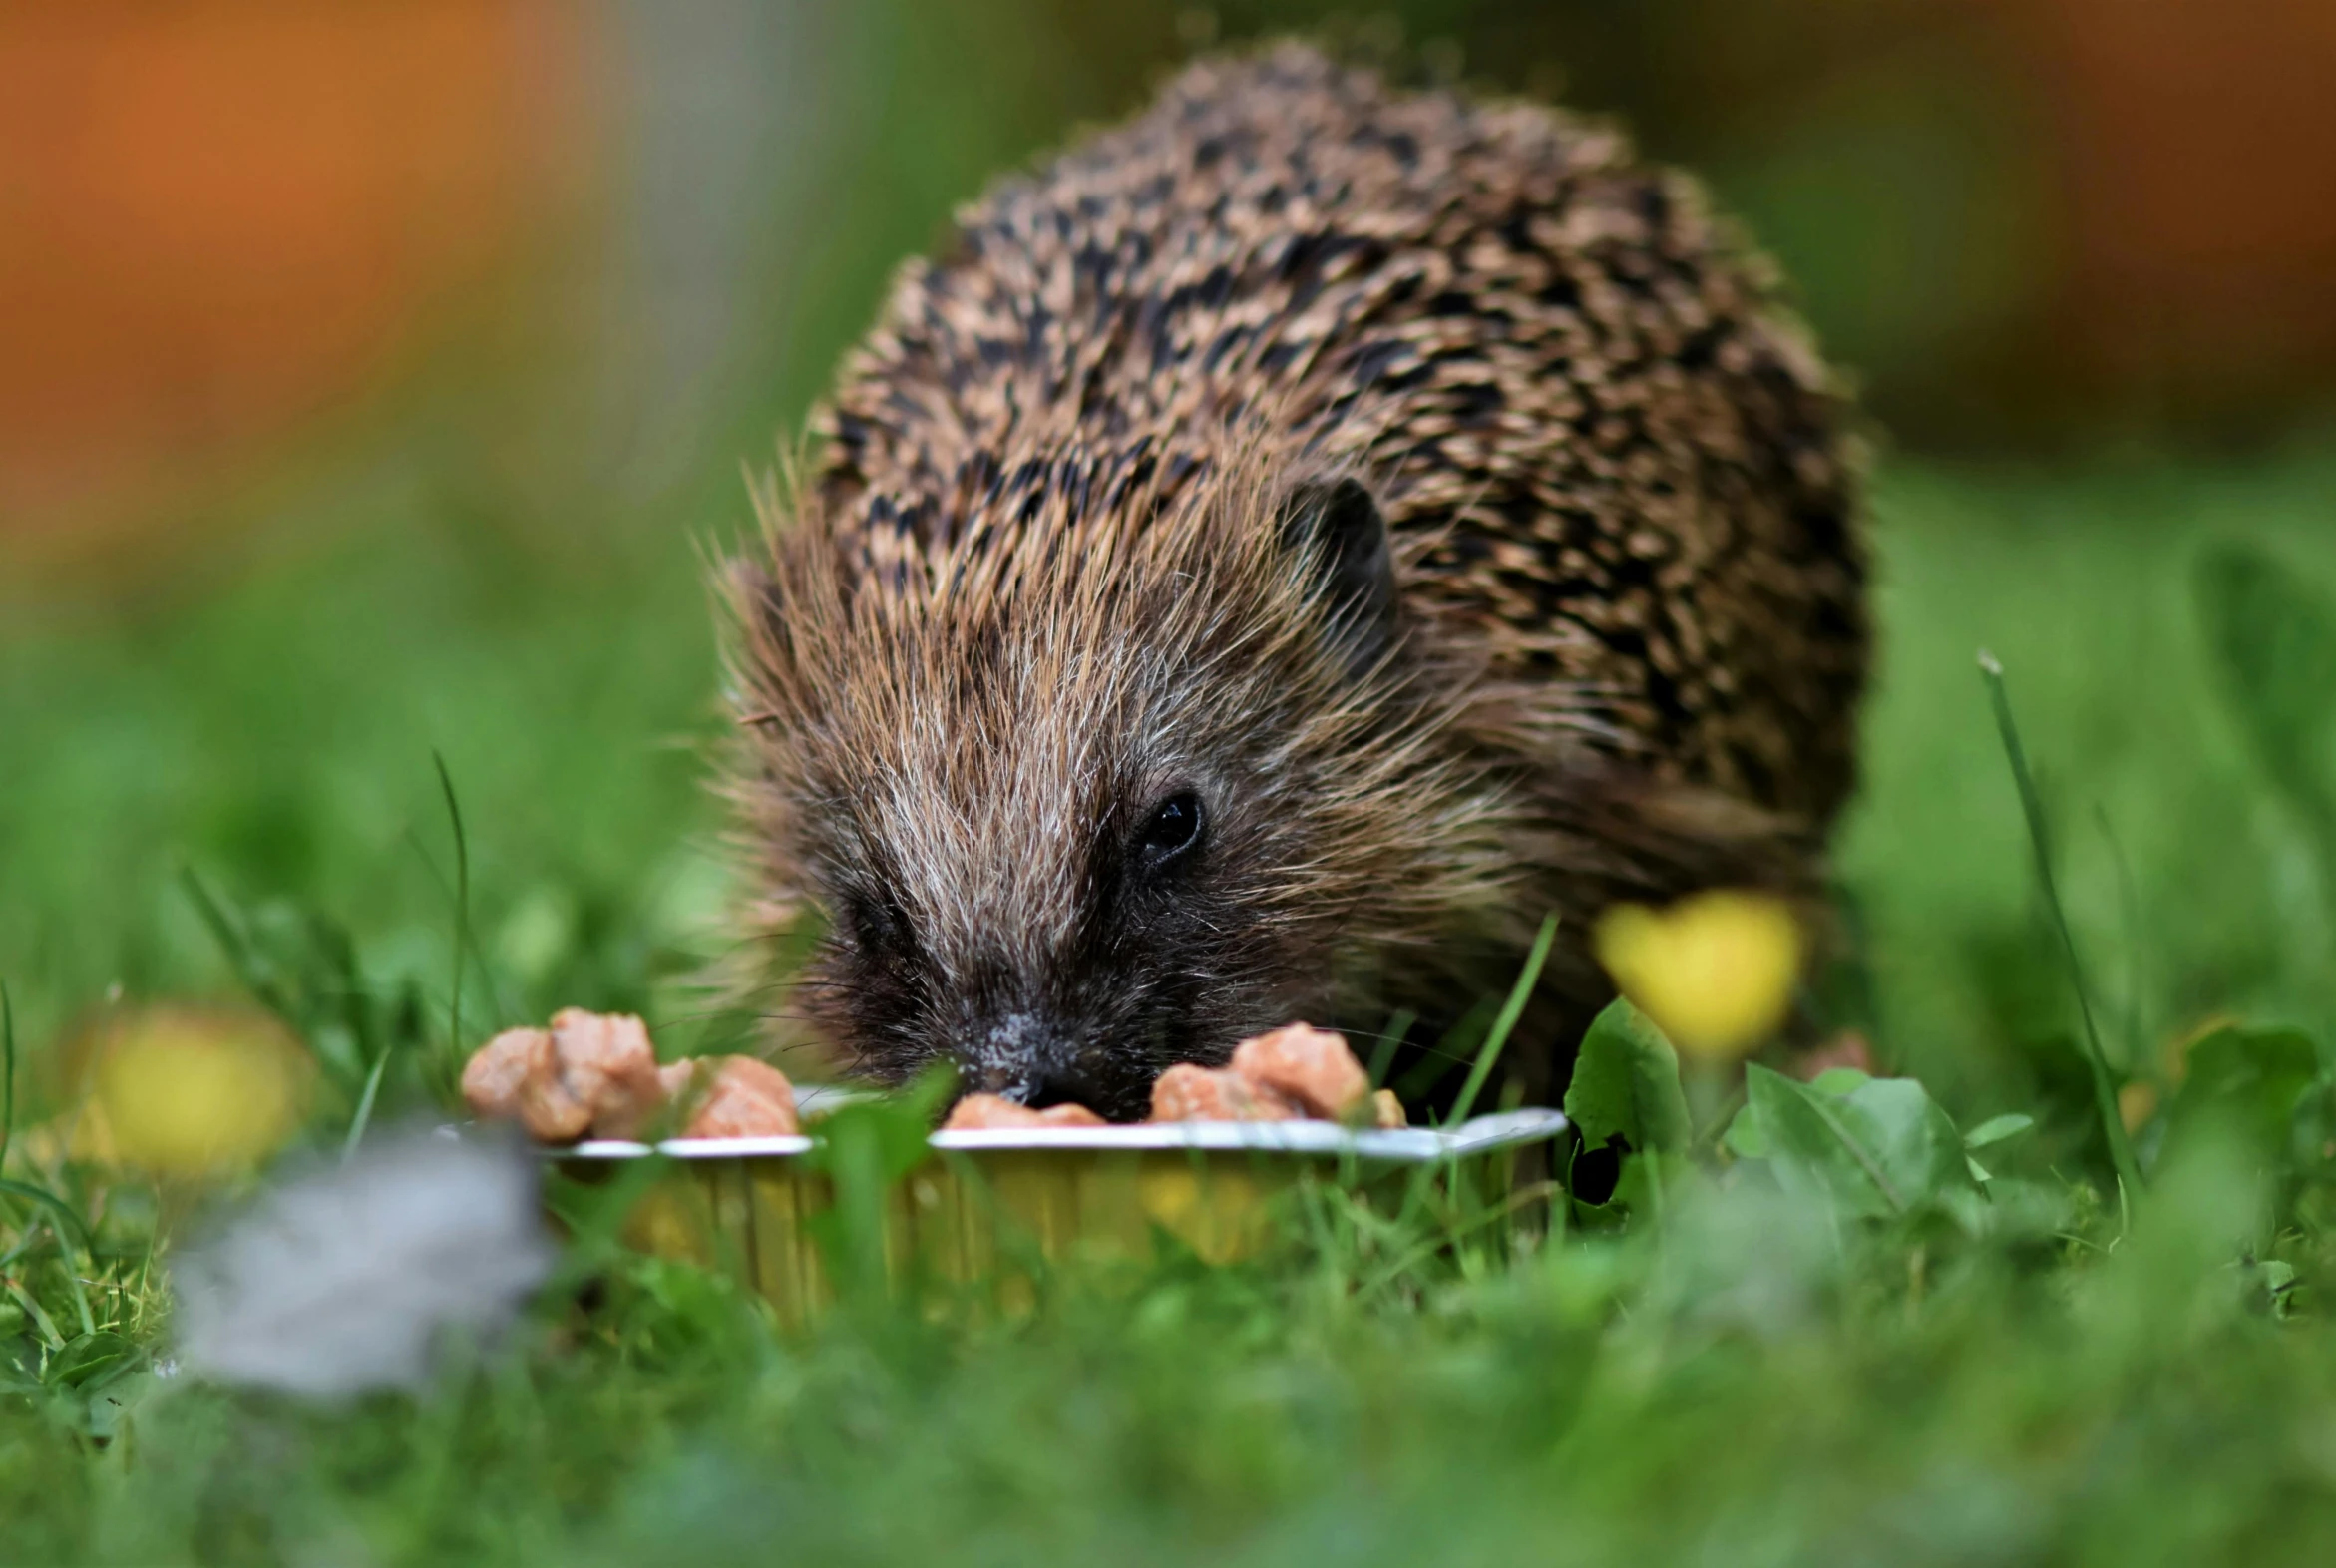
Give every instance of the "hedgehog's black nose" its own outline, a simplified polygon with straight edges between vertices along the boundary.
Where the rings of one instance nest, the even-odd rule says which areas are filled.
[[[1042,1072],[1031,1077],[1025,1092],[1019,1097],[1022,1103],[1033,1109],[1041,1109],[1061,1103],[1083,1103],[1091,1097],[1080,1084],[1066,1074]]]
[[[1046,1071],[1036,1063],[1026,1063],[1016,1067],[993,1065],[972,1075],[969,1088],[994,1094],[1036,1110],[1062,1103],[1083,1103],[1081,1086],[1067,1074]]]

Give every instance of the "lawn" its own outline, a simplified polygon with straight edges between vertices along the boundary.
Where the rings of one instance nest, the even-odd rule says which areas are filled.
[[[716,1276],[642,1258],[595,1259],[596,1285],[548,1295],[513,1340],[453,1366],[427,1390],[319,1407],[201,1384],[172,1359],[167,1238],[203,1199],[58,1156],[33,1129],[67,1105],[69,1060],[110,1006],[183,998],[275,1005],[326,1063],[307,1143],[338,1145],[377,1051],[392,1053],[368,1115],[385,1126],[444,1094],[459,884],[468,887],[463,1033],[572,1004],[644,1011],[671,1053],[722,1044],[740,1030],[700,983],[723,945],[719,811],[704,789],[718,677],[695,542],[644,530],[575,549],[515,542],[403,493],[370,499],[273,563],[139,602],[21,594],[0,630],[0,964],[16,1021],[15,1126],[0,1219],[0,1561],[137,1563],[1191,1560],[1877,1562],[2309,1560],[2336,1547],[2336,1346],[2327,1324],[2336,1188],[2336,464],[2302,449],[2236,466],[2128,458],[2025,474],[1888,462],[1874,505],[1883,661],[1867,724],[1865,785],[1837,843],[1845,948],[1808,1006],[1930,1094],[1885,1096],[1923,1128],[2031,1125],[1937,1163],[1878,1203],[1776,1108],[1721,1148],[1658,1150],[1623,1199],[1519,1255],[1373,1222],[1334,1199],[1266,1258],[1233,1268],[1065,1269],[1008,1319],[878,1299],[790,1332]],[[2035,779],[2072,944],[2062,944],[1976,654],[1997,654]],[[2080,975],[2142,1179],[2120,1190],[2074,976]],[[37,1184],[94,1228],[87,1245],[25,1189]]]

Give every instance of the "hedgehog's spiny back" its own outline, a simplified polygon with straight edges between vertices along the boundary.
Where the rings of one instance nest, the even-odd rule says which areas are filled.
[[[829,420],[821,494],[875,555],[922,551],[1065,485],[1100,509],[1139,489],[1169,495],[1220,460],[1230,429],[1262,430],[1289,453],[1361,463],[1377,483],[1406,558],[1405,605],[1444,635],[1484,640],[1498,667],[1542,690],[1546,744],[1628,753],[1635,767],[1819,820],[1845,792],[1865,640],[1851,479],[1823,370],[1680,178],[1637,168],[1619,137],[1529,106],[1475,106],[1448,95],[1405,95],[1289,45],[1260,59],[1196,65],[1146,114],[968,210],[953,254],[906,270],[876,334],[852,362]]]

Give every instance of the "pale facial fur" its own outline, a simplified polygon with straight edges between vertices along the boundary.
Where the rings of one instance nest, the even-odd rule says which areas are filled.
[[[859,1069],[894,1080],[939,1057],[955,1064],[965,1085],[1040,1105],[1073,1099],[1118,1116],[1141,1114],[1156,1072],[1176,1060],[1220,1061],[1241,1036],[1331,1004],[1341,947],[1391,929],[1427,936],[1494,893],[1481,869],[1497,794],[1435,749],[1450,698],[1402,645],[1384,522],[1355,481],[1273,485],[1242,476],[1143,519],[1073,520],[1065,509],[978,529],[927,574],[838,570],[833,538],[797,524],[779,537],[772,573],[747,581],[742,609],[752,647],[758,776],[747,796],[775,880],[827,913],[830,932],[797,995],[816,1028]]]

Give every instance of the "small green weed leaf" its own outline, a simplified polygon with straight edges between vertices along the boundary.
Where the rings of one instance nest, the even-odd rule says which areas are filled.
[[[1966,1149],[1977,1149],[2007,1140],[2034,1127],[2034,1117],[2017,1112],[1998,1115],[1965,1132],[1962,1140]]]
[[[1772,1149],[1757,1108],[1748,1100],[1731,1121],[1722,1138],[1722,1146],[1739,1159],[1763,1160],[1772,1157]]]
[[[1660,1030],[1626,1000],[1618,998],[1596,1018],[1584,1038],[1562,1109],[1590,1148],[1602,1145],[1611,1137],[1620,1136],[1636,1151],[1685,1152],[1692,1138],[1692,1129],[1674,1048]]]
[[[139,1404],[154,1391],[157,1381],[152,1372],[143,1369],[147,1359],[142,1355],[132,1364],[140,1369],[134,1375],[108,1376],[100,1386],[76,1390],[82,1394],[79,1424],[83,1434],[100,1442],[110,1442],[122,1435]]]
[[[1892,1218],[1972,1192],[1973,1183],[1960,1136],[1945,1113],[1913,1079],[1866,1079],[1852,1084],[1829,1073],[1833,1085],[1802,1084],[1754,1064],[1747,1068],[1748,1113],[1755,1119],[1749,1133],[1786,1189],[1822,1198],[1848,1217]],[[1732,1126],[1731,1146],[1743,1152]]]
[[[2319,1053],[2310,1037],[2292,1028],[2227,1026],[2198,1039],[2187,1052],[2187,1074],[2168,1111],[2168,1143],[2192,1136],[2197,1126],[2209,1119],[2222,1121],[2261,1157],[2276,1158],[2286,1151],[2298,1105],[2320,1077]]]
[[[1886,1217],[1904,1211],[1904,1197],[1870,1153],[1836,1130],[1838,1111],[1828,1114],[1812,1089],[1754,1064],[1747,1068],[1747,1105],[1737,1120],[1756,1118],[1755,1142],[1787,1191],[1821,1198],[1855,1216]]]
[[[130,1339],[108,1330],[78,1335],[50,1357],[44,1372],[45,1380],[50,1386],[80,1388],[93,1392],[137,1367],[144,1354]]]

